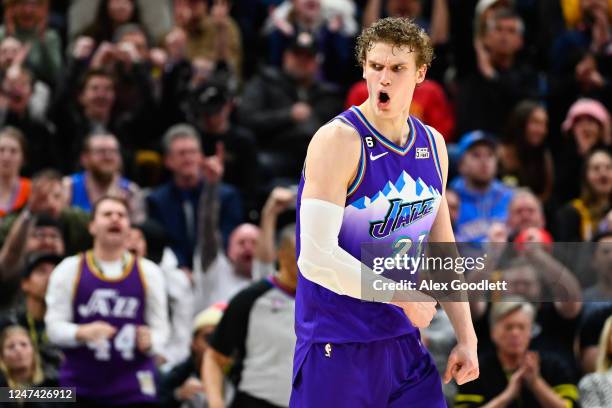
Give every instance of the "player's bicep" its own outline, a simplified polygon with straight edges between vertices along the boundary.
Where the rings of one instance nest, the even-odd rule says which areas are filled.
[[[305,165],[305,183],[301,199],[314,198],[333,203],[344,207],[346,199],[347,189],[355,175],[359,160],[361,147],[359,137],[354,130],[344,125],[330,123],[319,130],[312,139],[308,149]]]

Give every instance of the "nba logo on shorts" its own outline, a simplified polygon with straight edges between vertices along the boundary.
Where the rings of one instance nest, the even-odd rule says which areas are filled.
[[[426,147],[417,147],[416,150],[415,159],[425,159],[429,158],[429,149]]]

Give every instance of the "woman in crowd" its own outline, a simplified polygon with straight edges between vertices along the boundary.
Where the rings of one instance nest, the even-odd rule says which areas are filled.
[[[564,136],[559,154],[556,158],[558,163],[563,163],[562,167],[557,165],[555,178],[557,182],[555,186],[556,195],[558,202],[562,203],[579,195],[581,190],[580,172],[587,154],[593,147],[603,145],[609,147],[612,143],[612,136],[610,132],[610,116],[604,105],[593,99],[583,98],[576,101],[570,108],[561,126]]]
[[[600,337],[597,360],[596,371],[583,377],[579,384],[582,407],[587,408],[609,407],[612,406],[612,315],[606,321]]]
[[[31,190],[30,180],[25,178],[20,177],[20,170],[24,162],[24,153],[26,141],[21,131],[15,128],[10,127],[6,127],[0,131],[0,219],[12,211],[18,210],[25,206],[29,198]]]
[[[500,146],[499,156],[500,160],[500,178],[507,184],[514,186],[528,187],[544,204],[548,199],[553,191],[554,175],[554,167],[552,155],[546,144],[546,140],[548,133],[548,115],[546,109],[539,103],[528,99],[518,104],[510,116],[504,139]]]
[[[573,200],[558,211],[557,234],[557,241],[570,242],[589,241],[597,231],[599,223],[603,220],[610,209],[612,190],[612,156],[608,148],[598,147],[590,151],[586,156],[582,182],[582,191],[579,198]]]
[[[14,389],[30,388],[34,386],[54,386],[51,382],[46,380],[43,371],[41,367],[40,358],[25,328],[17,325],[13,325],[5,328],[0,335],[0,387],[8,387]]]

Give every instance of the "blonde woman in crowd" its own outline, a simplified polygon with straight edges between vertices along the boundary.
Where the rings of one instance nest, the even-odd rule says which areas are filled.
[[[26,329],[17,325],[13,325],[5,328],[0,335],[0,387],[8,387],[12,389],[18,389],[31,388],[34,386],[51,386],[58,385],[53,381],[46,378],[41,365],[41,360]],[[38,407],[43,405],[34,405]]]

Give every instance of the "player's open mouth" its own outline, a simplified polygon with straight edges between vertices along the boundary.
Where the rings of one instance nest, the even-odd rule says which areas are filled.
[[[379,107],[385,107],[389,104],[390,100],[390,98],[388,94],[384,91],[380,91],[378,95],[378,103]]]

